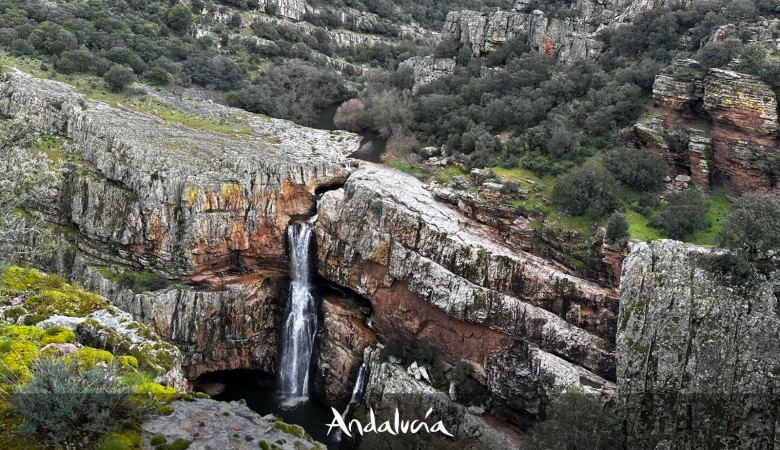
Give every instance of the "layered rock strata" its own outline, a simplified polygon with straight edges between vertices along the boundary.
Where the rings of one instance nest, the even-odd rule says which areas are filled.
[[[776,427],[780,420],[776,402],[780,364],[780,320],[777,313],[778,276],[753,275],[739,282],[727,272],[731,269],[717,262],[723,253],[670,240],[660,240],[649,244],[637,243],[623,265],[619,334],[617,339],[618,383],[620,405],[626,413],[630,448],[770,448],[777,446]]]
[[[282,266],[286,263],[284,235],[291,217],[311,213],[315,207],[314,193],[317,188],[342,183],[350,173],[342,163],[343,155],[356,148],[359,138],[351,133],[304,129],[291,123],[247,114],[234,109],[225,108],[225,125],[204,119],[201,126],[187,127],[173,120],[166,121],[153,115],[97,101],[87,101],[66,84],[34,78],[22,73],[6,73],[0,82],[0,115],[30,114],[39,130],[73,139],[73,153],[82,164],[67,174],[55,218],[98,245],[110,248],[101,257],[136,266],[155,266],[172,276],[188,277],[208,271],[256,269],[264,265]]]
[[[603,45],[596,37],[596,32],[605,28],[613,28],[627,22],[631,22],[637,15],[652,8],[679,3],[668,0],[655,1],[641,0],[611,0],[603,1],[585,0],[574,2],[569,8],[566,15],[550,16],[539,10],[533,10],[534,2],[518,0],[511,11],[498,11],[490,13],[482,13],[474,11],[453,11],[447,14],[444,30],[445,36],[452,36],[470,48],[475,56],[487,53],[514,39],[520,39],[529,45],[536,51],[556,56],[560,62],[571,63],[588,58],[594,58],[601,54]]]
[[[609,341],[580,327],[591,326],[608,336],[614,328],[617,303],[614,291],[580,279],[540,258],[505,246],[490,229],[476,223],[436,200],[416,179],[392,169],[366,164],[351,176],[343,189],[326,192],[322,197],[317,233],[319,273],[330,281],[349,288],[371,301],[375,326],[380,333],[410,342],[426,338],[452,364],[464,359],[473,362],[486,376],[488,387],[498,399],[525,413],[537,414],[543,408],[544,398],[536,394],[546,389],[565,373],[578,373],[569,380],[579,385],[582,379],[606,388],[611,384],[604,378],[614,378],[614,361]]]
[[[349,403],[358,372],[363,360],[363,353],[366,348],[378,342],[376,335],[364,323],[365,315],[360,309],[350,306],[345,298],[333,295],[324,297],[321,304],[323,323],[320,335],[316,341],[314,370],[312,376],[312,394],[324,403],[341,410]]]
[[[669,165],[669,178],[689,177],[694,184],[705,189],[715,186],[723,186],[741,193],[756,191],[777,191],[778,170],[775,163],[778,131],[778,107],[775,94],[769,86],[755,77],[727,70],[712,69],[703,77],[693,74],[700,67],[694,60],[677,61],[675,73],[658,75],[653,88],[655,99],[662,109],[661,114],[653,119],[637,124],[635,128],[639,143],[663,155]]]

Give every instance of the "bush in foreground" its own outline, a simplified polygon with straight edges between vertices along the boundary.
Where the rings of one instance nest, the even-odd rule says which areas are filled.
[[[82,371],[63,360],[49,360],[43,359],[35,365],[32,380],[21,386],[12,394],[13,408],[23,416],[24,424],[19,432],[33,434],[55,447],[75,439],[90,443],[105,434],[151,417],[155,410],[155,404],[134,401],[132,388],[122,381],[115,366],[111,365],[105,368],[98,367]]]

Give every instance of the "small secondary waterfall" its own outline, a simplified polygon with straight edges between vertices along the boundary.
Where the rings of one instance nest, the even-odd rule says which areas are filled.
[[[361,364],[359,369],[356,382],[352,392],[350,401],[341,415],[343,419],[346,419],[350,406],[362,404],[366,386],[366,378],[367,366],[365,362]],[[341,435],[341,430],[339,429],[336,436],[340,441]]]
[[[291,295],[283,328],[281,358],[277,391],[283,394],[304,397],[308,396],[309,369],[315,335],[317,331],[317,311],[310,281],[310,242],[317,215],[306,221],[289,225],[288,232],[291,266]]]

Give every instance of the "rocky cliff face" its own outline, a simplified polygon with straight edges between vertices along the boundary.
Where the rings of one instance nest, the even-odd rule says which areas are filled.
[[[349,133],[312,130],[301,134],[301,128],[288,122],[254,116],[227,107],[223,112],[236,128],[217,132],[208,128],[186,127],[173,121],[165,121],[153,115],[85,99],[66,84],[37,79],[23,73],[5,74],[0,82],[0,114],[8,117],[22,112],[33,117],[39,130],[71,138],[74,144],[73,153],[83,164],[67,174],[56,216],[61,223],[76,230],[94,245],[108,249],[102,257],[118,262],[140,266],[155,266],[172,276],[189,277],[215,271],[244,270],[270,264],[285,265],[285,231],[291,217],[313,213],[315,206],[314,191],[319,187],[342,183],[350,173],[342,164],[343,155],[357,147],[358,137]]]
[[[653,90],[656,101],[663,108],[660,116],[635,126],[639,143],[663,155],[669,164],[670,178],[687,177],[699,187],[706,188],[718,185],[727,187],[741,193],[755,191],[776,191],[777,170],[774,163],[779,125],[776,95],[770,87],[755,77],[727,70],[711,69],[703,78],[690,73],[700,68],[695,61],[685,60],[676,63],[676,74],[661,74],[656,79]]]
[[[771,448],[777,445],[775,430],[780,418],[775,400],[778,387],[780,336],[780,321],[777,314],[777,294],[780,290],[775,273],[769,278],[756,276],[738,283],[713,268],[721,254],[712,250],[686,245],[676,241],[660,240],[650,244],[638,243],[624,263],[621,290],[620,324],[617,341],[618,383],[620,403],[627,415],[628,434],[634,448],[690,448]]]
[[[276,373],[278,333],[284,311],[287,284],[286,229],[291,217],[314,213],[316,189],[344,182],[350,171],[343,166],[343,155],[357,147],[359,138],[349,133],[309,130],[284,121],[255,116],[230,108],[183,101],[176,113],[194,127],[102,102],[86,100],[68,85],[19,74],[4,74],[0,84],[0,114],[7,116],[21,113],[31,116],[38,130],[70,138],[70,145],[62,149],[67,171],[57,198],[44,208],[49,220],[57,224],[65,241],[51,266],[103,295],[183,350],[183,370],[190,379],[212,370],[248,368]],[[119,287],[104,271],[150,269],[184,280],[192,286],[138,294]],[[158,96],[159,103],[171,100]],[[164,102],[158,108],[171,108]]]
[[[312,377],[313,382],[312,393],[325,404],[330,405],[341,411],[349,402],[360,366],[363,362],[363,353],[366,348],[378,342],[376,335],[364,323],[364,312],[349,305],[344,297],[329,294],[322,301],[323,325],[315,353],[315,368]]]
[[[488,386],[497,399],[525,413],[537,414],[546,400],[538,392],[560,392],[560,382],[564,373],[580,374],[569,379],[577,385],[584,380],[607,389],[615,373],[610,340],[584,330],[589,325],[608,336],[613,328],[617,305],[614,291],[583,280],[541,259],[503,245],[490,229],[477,224],[440,202],[414,178],[391,169],[367,164],[351,176],[344,188],[323,194],[317,230],[319,273],[333,282],[351,289],[371,301],[375,326],[380,333],[407,341],[428,339],[451,364],[465,359],[477,365],[486,376]]]
[[[527,0],[516,0],[512,11],[498,11],[488,14],[471,11],[453,11],[448,13],[444,29],[444,34],[452,36],[471,48],[474,55],[484,54],[493,50],[509,40],[521,39],[528,43],[534,50],[551,55],[555,54],[560,62],[573,63],[583,59],[596,57],[600,54],[603,46],[596,38],[596,32],[601,29],[615,27],[626,22],[630,22],[639,14],[652,8],[674,3],[680,3],[667,0],[656,1],[644,0],[609,0],[605,1],[583,0],[573,2],[569,10],[571,17],[551,17],[539,10],[532,10],[534,2]]]

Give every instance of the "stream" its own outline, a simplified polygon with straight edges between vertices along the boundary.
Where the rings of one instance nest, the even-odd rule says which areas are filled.
[[[359,149],[349,155],[349,157],[366,161],[378,163],[382,163],[382,157],[386,150],[387,140],[370,130],[367,130],[360,134],[363,138],[361,141]],[[322,111],[317,118],[312,126],[315,128],[326,130],[338,130],[334,123],[334,118],[338,105],[334,105]]]

